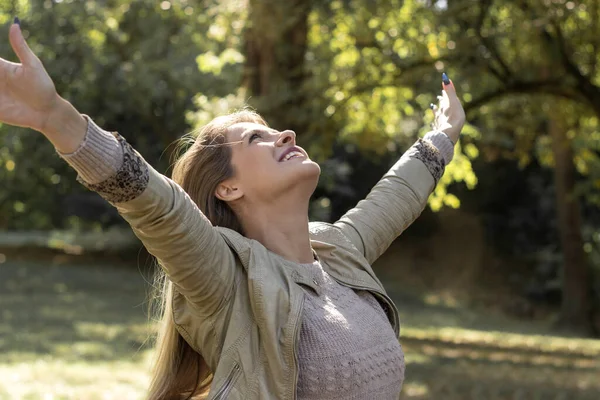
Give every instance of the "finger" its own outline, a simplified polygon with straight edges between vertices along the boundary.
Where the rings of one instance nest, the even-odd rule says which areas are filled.
[[[448,108],[450,104],[448,98],[448,96],[442,90],[442,94],[438,96],[437,96],[439,107],[440,109],[444,109]]]
[[[443,108],[447,106],[448,104],[448,97],[444,95],[443,91],[442,94],[437,96],[438,103],[440,108]]]
[[[441,98],[442,96],[442,101],[449,102],[450,97],[448,92],[447,90],[443,90],[442,93]]]
[[[448,100],[450,105],[455,105],[460,103],[460,100],[456,92],[456,89],[452,81],[449,82],[451,83],[447,85],[443,84],[444,90],[444,92],[446,92]]]
[[[456,92],[455,87],[452,81],[450,79],[449,81],[450,83],[448,84],[442,83],[443,89],[445,91],[451,96],[452,95],[456,95]]]
[[[15,23],[11,25],[9,32],[9,40],[12,48],[19,59],[23,65],[33,65],[37,58],[33,52],[32,52],[24,38],[19,24]]]

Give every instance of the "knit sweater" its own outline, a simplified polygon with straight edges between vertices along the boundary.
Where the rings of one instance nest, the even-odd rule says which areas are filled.
[[[399,342],[382,308],[376,299],[368,291],[355,291],[339,284],[325,272],[319,262],[311,264],[301,264],[301,268],[310,268],[318,292],[306,288],[303,319],[298,347],[299,373],[297,392],[299,400],[317,399],[324,400],[387,400],[398,399],[404,377],[404,356]]]
[[[298,346],[299,376],[297,391],[299,399],[397,399],[401,390],[404,374],[404,358],[401,347],[387,318],[377,300],[368,292],[354,290],[339,284],[329,276],[318,262],[313,264],[301,264],[298,268],[310,268],[319,291],[306,288],[303,317]],[[73,154],[60,154],[78,173],[78,179],[88,184],[102,182],[115,175],[121,165],[127,164],[127,153],[123,151],[122,144],[111,134],[98,128],[90,121],[90,126],[80,147]],[[427,134],[425,139],[438,148],[446,164],[453,158],[453,144],[445,134],[433,131]],[[124,195],[133,190],[127,184],[119,188]],[[140,182],[129,182],[133,187]]]

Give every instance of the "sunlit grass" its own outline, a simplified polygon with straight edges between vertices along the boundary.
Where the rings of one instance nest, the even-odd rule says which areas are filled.
[[[148,339],[151,329],[144,306],[148,288],[144,277],[135,267],[104,265],[45,265],[37,263],[9,263],[0,265],[0,400],[73,400],[142,399],[148,386],[151,350]]]
[[[493,331],[481,331],[469,329],[452,327],[439,328],[437,327],[423,328],[403,327],[401,337],[444,342],[449,344],[479,346],[492,346],[499,350],[534,350],[539,352],[562,353],[567,353],[571,355],[590,356],[600,357],[600,340],[561,337],[548,335],[534,335]]]
[[[74,400],[143,399],[149,379],[151,348],[148,339],[152,326],[148,323],[144,305],[148,289],[145,278],[136,268],[100,265],[63,266],[32,263],[5,263],[0,268],[0,400]],[[410,297],[398,288],[390,288],[390,294],[395,298],[401,312],[401,342],[405,351],[407,366],[406,378],[401,399],[488,400],[539,399],[597,400],[600,395],[600,340],[572,339],[554,335],[542,325],[477,313],[459,303],[433,300],[431,296]]]
[[[148,359],[149,353],[147,350],[144,355],[136,361],[128,360],[124,356],[123,360],[113,361],[66,361],[58,357],[43,357],[35,361],[19,363],[0,363],[0,399],[13,400],[29,399],[34,400],[60,400],[83,399],[95,400],[124,399],[142,399],[148,384]]]
[[[404,327],[401,340],[406,354],[407,366],[407,381],[401,399],[476,399],[480,400],[497,399],[596,399],[600,398],[600,341],[588,339],[574,339],[548,335],[530,335],[515,333],[476,330],[455,327],[441,328],[437,327],[421,328]]]
[[[405,398],[415,399],[416,398],[426,398],[429,393],[429,387],[425,384],[418,382],[407,382],[403,388],[403,394]]]

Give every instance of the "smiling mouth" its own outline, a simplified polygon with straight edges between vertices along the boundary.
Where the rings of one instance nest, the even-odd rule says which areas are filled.
[[[291,151],[282,158],[281,162],[288,161],[294,158],[303,158],[305,157],[304,154],[299,151]]]

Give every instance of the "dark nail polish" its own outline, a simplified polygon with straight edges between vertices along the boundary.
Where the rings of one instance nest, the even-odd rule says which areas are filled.
[[[446,73],[443,73],[442,76],[442,80],[445,85],[449,85],[450,83],[450,81]]]
[[[19,18],[15,16],[14,19],[14,24],[16,24],[20,26],[20,22]]]

